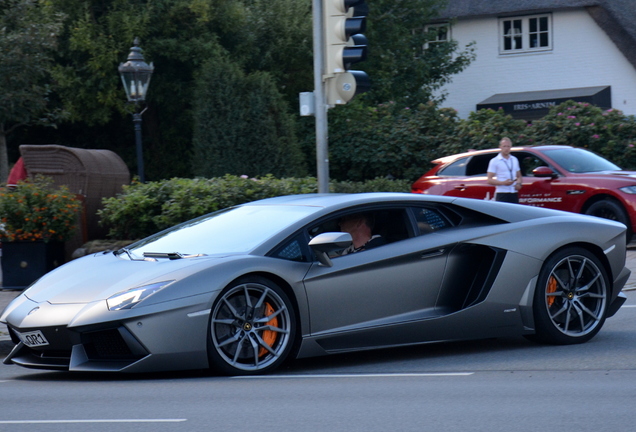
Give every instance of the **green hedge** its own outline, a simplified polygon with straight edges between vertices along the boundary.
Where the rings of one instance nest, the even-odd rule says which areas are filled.
[[[488,109],[471,113],[468,118],[459,121],[452,137],[448,142],[440,146],[441,153],[447,155],[474,149],[496,148],[501,137],[506,136],[511,138],[514,146],[539,145],[545,144],[566,145],[589,149],[612,161],[624,169],[632,170],[636,169],[636,116],[626,116],[622,111],[615,109],[604,110],[588,103],[576,102],[570,100],[551,108],[548,114],[540,119],[529,122],[514,119],[500,109],[496,111]]]
[[[501,110],[481,110],[471,113],[467,119],[459,119],[455,111],[449,108],[440,108],[433,103],[404,108],[390,103],[372,107],[348,106],[330,113],[329,156],[331,177],[335,179],[362,181],[366,179],[389,176],[414,181],[430,168],[429,162],[435,158],[475,149],[496,148],[501,138],[505,136],[512,138],[513,145],[562,144],[587,148],[600,154],[625,169],[636,169],[636,117],[627,115],[616,109],[605,110],[586,103],[567,101],[551,109],[545,117],[531,122],[515,119]],[[315,138],[306,130],[305,151],[315,144]]]
[[[145,183],[135,183],[124,187],[124,192],[116,197],[103,199],[104,208],[98,212],[101,224],[109,228],[108,237],[119,239],[135,239],[142,238],[176,224],[210,212],[251,201],[278,196],[311,193],[317,192],[317,180],[313,178],[291,178],[279,179],[269,176],[257,179],[227,175],[223,177],[209,179],[201,178],[189,179],[181,178]],[[330,192],[341,193],[374,192],[379,191],[410,192],[410,182],[405,180],[374,179],[364,182],[331,182]]]

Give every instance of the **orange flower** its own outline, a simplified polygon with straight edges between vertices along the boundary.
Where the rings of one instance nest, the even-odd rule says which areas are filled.
[[[4,229],[0,233],[0,241],[68,240],[72,235],[77,223],[77,213],[80,208],[80,204],[73,195],[67,193],[67,188],[54,188],[52,180],[41,176],[36,176],[20,183],[10,192],[6,189],[0,188],[0,219]]]

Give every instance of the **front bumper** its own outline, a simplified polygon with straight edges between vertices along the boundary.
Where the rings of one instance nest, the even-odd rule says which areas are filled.
[[[40,329],[50,344],[42,347],[27,347],[18,337],[15,330],[9,327],[12,340],[18,344],[4,360],[4,364],[16,364],[28,368],[60,370],[122,371],[150,354],[136,338],[122,325],[117,328],[88,332],[80,334],[67,329],[51,328]]]
[[[207,353],[207,336],[209,316],[208,294],[188,297],[145,307],[119,311],[108,311],[105,300],[88,304],[51,304],[47,302],[37,303],[25,298],[11,304],[7,313],[2,315],[13,341],[16,345],[4,360],[4,364],[14,364],[29,368],[57,370],[105,372],[151,372],[165,370],[203,369],[209,367]],[[35,332],[42,335],[47,343],[27,347],[27,336]],[[17,334],[26,335],[24,343]]]

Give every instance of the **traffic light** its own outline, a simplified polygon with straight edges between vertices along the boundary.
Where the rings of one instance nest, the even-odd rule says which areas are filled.
[[[370,89],[370,83],[368,75],[365,72],[353,70],[338,74],[326,81],[327,85],[327,104],[330,105],[345,104],[353,98],[357,94],[364,93]]]
[[[365,60],[367,56],[367,38],[362,34],[366,28],[366,17],[369,9],[363,0],[323,0],[323,38],[325,53],[325,64],[323,78],[326,83],[327,105],[345,104],[352,99],[355,95],[369,90],[370,84],[368,75],[362,71],[349,71],[351,65]]]

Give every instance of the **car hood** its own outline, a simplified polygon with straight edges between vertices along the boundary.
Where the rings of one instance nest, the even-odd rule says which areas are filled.
[[[631,177],[636,178],[636,171],[627,171],[622,170],[618,171],[607,171],[599,173],[589,173],[592,174],[605,174],[618,176],[627,177]]]
[[[104,300],[119,292],[156,282],[172,280],[179,280],[192,273],[198,268],[211,266],[211,260],[218,261],[220,257],[202,257],[173,260],[165,259],[159,259],[155,261],[135,260],[130,260],[124,256],[117,256],[112,253],[105,253],[80,258],[66,264],[43,276],[24,293],[26,297],[36,302],[46,301],[52,304],[83,304],[99,300]]]
[[[618,184],[628,183],[632,184],[636,178],[636,171],[615,170],[617,171],[602,171],[582,173],[567,173],[567,177],[571,179],[580,179],[580,181],[591,181],[598,182],[599,185],[604,185],[607,187],[611,187],[609,182],[615,181]]]

